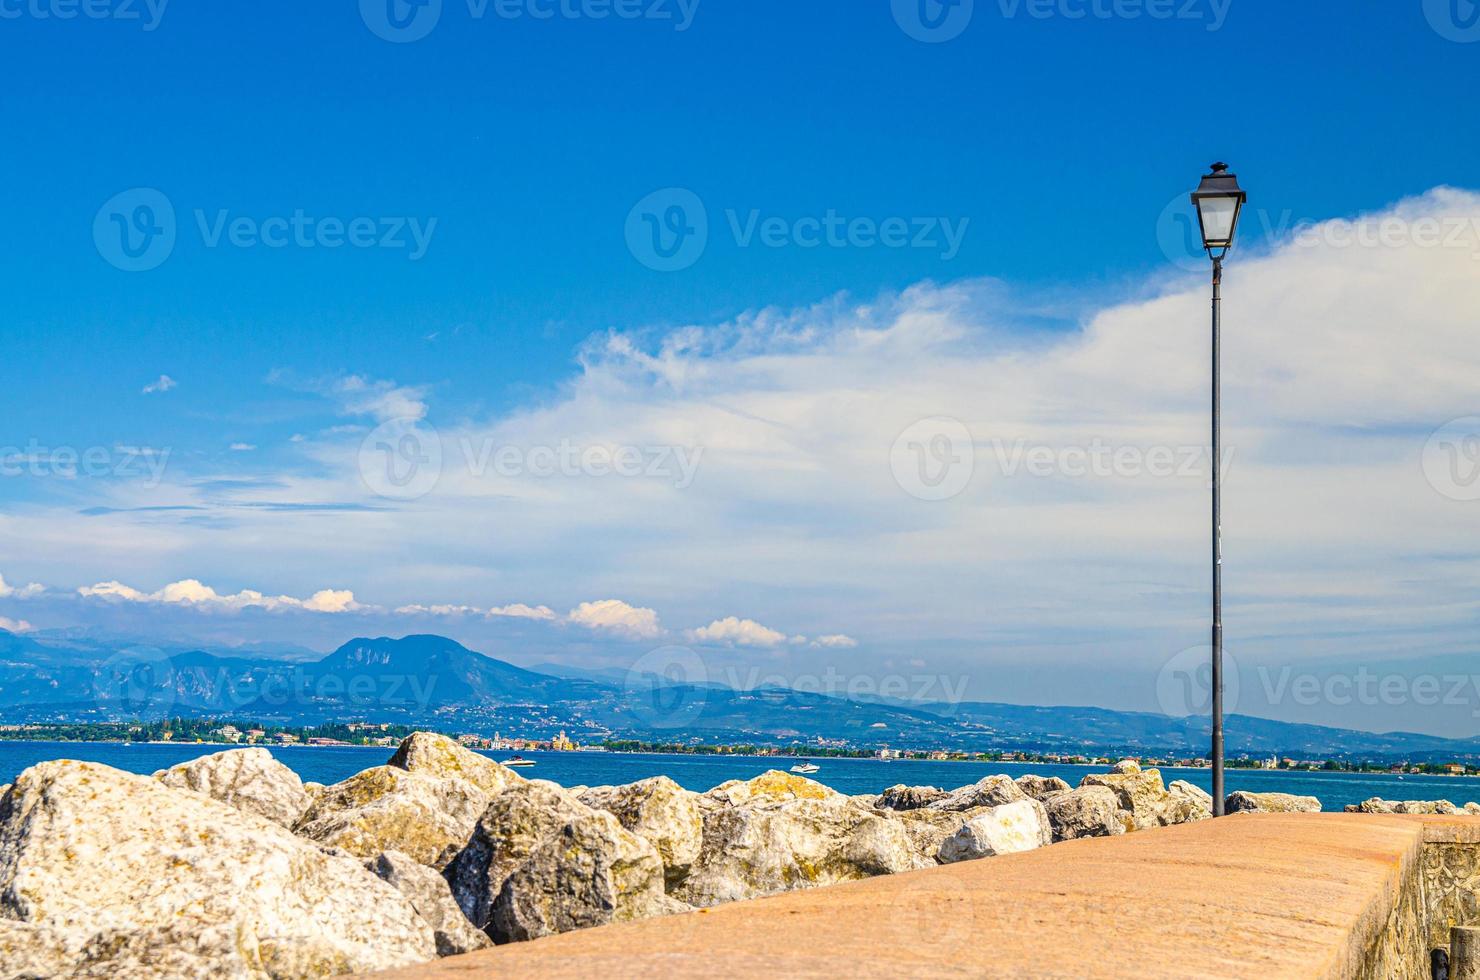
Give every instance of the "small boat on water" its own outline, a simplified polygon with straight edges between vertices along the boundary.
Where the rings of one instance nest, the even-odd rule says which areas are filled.
[[[808,762],[804,762],[791,767],[790,772],[798,774],[812,774],[818,772],[820,768],[818,765]]]
[[[501,763],[508,767],[526,767],[536,765],[535,760],[530,760],[517,755]]]

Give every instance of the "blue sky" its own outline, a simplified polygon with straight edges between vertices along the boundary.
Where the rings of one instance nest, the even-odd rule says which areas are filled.
[[[643,17],[590,16],[608,5],[513,2],[443,0],[426,37],[398,44],[377,35],[378,4],[96,5],[103,17],[61,19],[58,0],[0,5],[7,142],[0,164],[7,194],[4,440],[28,453],[105,448],[108,476],[0,479],[0,570],[13,590],[37,581],[47,596],[0,595],[0,615],[45,627],[161,628],[227,642],[269,635],[324,647],[355,632],[433,628],[516,658],[629,663],[661,641],[711,649],[716,664],[749,666],[758,651],[786,677],[836,664],[872,675],[902,670],[968,678],[975,696],[1044,701],[1057,691],[1045,661],[1105,680],[1059,680],[1063,699],[1155,708],[1150,677],[1201,636],[1203,488],[1184,480],[1163,510],[1174,530],[1151,546],[1106,535],[1093,556],[1074,551],[1088,531],[1140,519],[1137,499],[1095,480],[1036,481],[1028,498],[1086,508],[1085,531],[1057,538],[1075,517],[995,553],[1003,531],[1023,530],[1010,481],[984,515],[921,507],[914,496],[855,496],[857,472],[889,475],[890,446],[914,418],[962,418],[980,455],[990,439],[1079,440],[1187,443],[1200,437],[1200,260],[1176,246],[1184,196],[1210,161],[1227,157],[1255,196],[1243,232],[1248,259],[1294,270],[1290,243],[1301,223],[1378,213],[1467,218],[1469,197],[1422,197],[1439,186],[1474,187],[1480,135],[1455,109],[1480,73],[1480,48],[1462,2],[983,2],[944,12],[952,39],[924,42],[910,2],[628,2]],[[1411,593],[1330,597],[1314,585],[1353,560],[1328,540],[1282,541],[1278,502],[1252,516],[1245,558],[1268,576],[1229,597],[1249,612],[1229,633],[1271,665],[1339,656],[1356,633],[1366,658],[1461,656],[1476,611],[1462,596],[1475,575],[1450,499],[1419,486],[1407,546],[1366,543],[1374,583],[1406,559],[1401,578],[1443,608],[1415,612]],[[1314,420],[1280,392],[1334,348],[1292,342],[1300,362],[1249,365],[1246,452],[1306,488],[1369,455],[1408,467],[1440,424],[1474,414],[1446,340],[1401,379],[1378,326],[1345,372],[1309,379],[1313,407],[1342,406],[1352,377],[1369,397]],[[399,500],[353,480],[368,432],[407,416],[435,428],[462,470],[485,444],[702,448],[704,463],[651,480],[445,479],[428,495]],[[1345,317],[1346,278],[1396,277],[1396,312],[1447,298],[1432,323],[1464,315],[1464,278],[1443,251],[1378,250],[1358,261],[1337,246],[1322,307],[1273,290],[1259,300],[1292,331]],[[305,600],[322,590],[351,591],[365,610],[354,623],[293,609],[208,616],[188,602],[91,601],[76,590],[116,581],[146,596],[182,580]],[[699,202],[709,229],[703,253],[665,272],[641,249],[644,199],[660,223],[673,201]],[[143,200],[173,210],[174,245],[154,269],[123,271],[107,239]],[[1313,622],[1291,598],[1391,610],[1390,622]],[[380,247],[325,247],[325,220],[363,223]],[[131,446],[169,453],[163,482],[124,472]],[[816,248],[797,244],[831,216],[872,229]],[[301,214],[313,245],[254,243]],[[850,447],[841,416],[875,423],[881,448]],[[944,540],[970,551],[977,563],[924,558]],[[1168,307],[1187,311],[1186,333],[1154,334]],[[1142,324],[1141,341],[1103,342],[1123,319]],[[877,242],[889,221],[909,228],[909,247]],[[1018,392],[1012,404],[981,405],[973,388]],[[474,607],[469,613],[394,613],[407,605]],[[487,617],[514,603],[551,617]],[[1369,728],[1366,717],[1326,705],[1331,718]],[[1106,358],[1081,371],[1065,350]],[[1413,706],[1394,708],[1395,723],[1419,724]]]

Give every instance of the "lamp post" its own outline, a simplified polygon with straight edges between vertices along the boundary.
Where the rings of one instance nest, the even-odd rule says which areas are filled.
[[[1211,172],[1203,177],[1191,199],[1197,210],[1204,247],[1213,263],[1212,282],[1212,383],[1211,387],[1212,475],[1212,581],[1211,742],[1213,816],[1223,816],[1225,811],[1223,731],[1221,498],[1220,494],[1221,432],[1220,328],[1222,263],[1233,243],[1241,208],[1248,198],[1225,163],[1212,164]]]

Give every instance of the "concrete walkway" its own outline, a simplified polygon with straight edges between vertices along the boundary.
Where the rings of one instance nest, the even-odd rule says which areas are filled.
[[[904,977],[1347,977],[1361,972],[1363,956],[1388,923],[1403,882],[1412,878],[1425,840],[1480,840],[1480,818],[1434,818],[1356,814],[1241,815],[1110,838],[1064,842],[1040,850],[729,905],[684,915],[597,928],[444,960],[382,977],[448,980],[485,976],[663,980],[723,977],[899,978]]]

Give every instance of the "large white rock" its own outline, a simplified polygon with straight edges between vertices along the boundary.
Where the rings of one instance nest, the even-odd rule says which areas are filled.
[[[1060,841],[1085,837],[1114,836],[1125,833],[1134,824],[1129,813],[1120,809],[1118,796],[1111,789],[1101,786],[1085,786],[1066,793],[1057,794],[1043,804],[1055,839]]]
[[[685,790],[668,777],[658,776],[622,786],[588,788],[577,797],[586,805],[613,814],[625,829],[646,840],[654,846],[664,867],[667,886],[672,889],[687,876],[701,849],[703,825],[699,794]]]
[[[408,856],[396,851],[389,851],[365,862],[366,868],[402,893],[433,931],[438,955],[444,956],[460,954],[492,946],[491,940],[468,920],[453,898],[447,880],[436,871],[416,862]]]
[[[489,796],[472,783],[458,777],[438,777],[387,765],[366,770],[321,790],[295,828],[297,834],[362,858],[371,858],[389,850],[397,850],[430,867],[442,869],[467,842],[478,819],[489,802]]]
[[[1034,849],[1052,843],[1052,832],[1043,804],[1031,799],[995,806],[973,818],[941,845],[939,855],[940,863],[950,863]]]
[[[1256,793],[1244,791],[1238,791],[1229,795],[1225,801],[1225,812],[1230,814],[1244,812],[1272,813],[1321,812],[1321,803],[1316,797],[1277,793]]]
[[[913,811],[945,798],[949,795],[946,791],[934,786],[911,786],[900,784],[886,788],[873,803],[876,808],[900,811]]]
[[[880,810],[880,812],[898,821],[911,841],[916,852],[927,858],[933,863],[937,863],[941,845],[973,818],[985,812],[991,808],[979,808],[962,811],[933,810],[925,807],[899,811]]]
[[[348,857],[335,856],[297,838],[277,824],[191,792],[92,763],[55,760],[24,771],[0,804],[0,919],[9,920],[0,932],[4,963],[41,963],[40,976],[54,975],[57,962],[67,963],[62,975],[141,978],[302,978],[411,965],[436,955],[432,931],[403,896]]]
[[[1130,814],[1134,829],[1138,830],[1180,822],[1187,818],[1187,804],[1184,798],[1175,798],[1167,792],[1158,769],[1142,769],[1130,759],[1117,764],[1117,771],[1107,774],[1089,774],[1082,778],[1080,787],[1101,786],[1109,789],[1116,794],[1120,808]]]
[[[623,828],[613,814],[589,808],[564,790],[526,781],[497,795],[479,820],[469,843],[446,868],[445,875],[462,913],[498,943],[520,941],[585,927],[635,919],[681,910],[683,906],[665,896],[663,866],[652,844]]]
[[[509,787],[525,784],[525,780],[512,770],[469,750],[444,736],[419,731],[404,739],[387,765],[365,770],[341,782],[313,792],[309,808],[294,827],[299,834],[363,858],[372,858],[390,849],[404,853],[420,863],[440,870],[467,842],[478,819],[493,798]]]
[[[829,791],[829,796],[787,799],[753,793],[745,805],[714,807],[705,812],[702,850],[687,879],[672,894],[694,906],[711,906],[731,901],[925,867],[935,863],[919,853],[901,821],[855,803],[849,798]]]
[[[1355,806],[1355,812],[1402,814],[1453,814],[1461,812],[1452,802],[1446,800],[1430,801],[1392,801],[1373,797]],[[1261,812],[1283,812],[1266,810]],[[1311,800],[1307,797],[1298,799]],[[1234,799],[1230,795],[1229,802]],[[1465,809],[1469,811],[1468,804]]]
[[[749,780],[730,780],[702,794],[701,806],[739,806],[753,802],[782,802],[808,799],[813,800],[846,799],[843,795],[820,783],[795,774],[774,770],[770,770]]]
[[[418,774],[441,778],[458,778],[470,783],[491,798],[509,787],[524,782],[523,778],[513,770],[468,749],[446,736],[425,732],[416,732],[404,739],[387,765]]]
[[[984,807],[992,807],[1021,801],[1029,798],[1011,777],[999,774],[986,777],[974,784],[954,790],[946,796],[928,804],[929,808],[938,810],[961,811]]]
[[[298,775],[277,760],[264,748],[242,748],[207,755],[156,773],[155,777],[168,786],[201,793],[248,813],[252,813],[291,828],[308,808],[311,800]]]
[[[1072,788],[1067,782],[1058,777],[1045,777],[1033,774],[1028,774],[1017,777],[1014,781],[1020,790],[1029,797],[1044,802],[1056,794],[1069,792]]]

